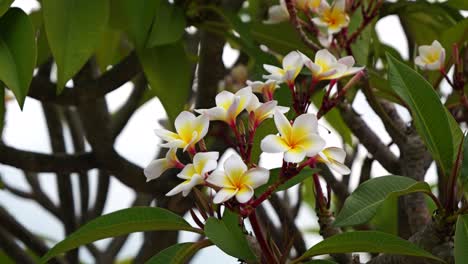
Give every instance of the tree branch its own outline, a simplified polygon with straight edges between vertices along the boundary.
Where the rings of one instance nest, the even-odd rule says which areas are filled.
[[[21,248],[15,241],[15,238],[5,229],[1,226],[0,227],[0,244],[3,249],[5,253],[18,263],[30,264],[34,264],[35,263],[33,259],[28,255],[26,251]]]

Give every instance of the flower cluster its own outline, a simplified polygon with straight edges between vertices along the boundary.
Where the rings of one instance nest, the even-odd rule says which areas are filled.
[[[350,19],[346,11],[346,0],[335,0],[331,5],[325,0],[297,0],[295,3],[295,8],[302,12],[309,18],[311,22],[325,31],[325,34],[319,34],[318,37],[322,45],[325,47],[329,45],[329,40],[332,35],[340,32],[344,28],[348,26]],[[275,5],[269,8],[268,13],[268,18],[265,23],[270,24],[279,23],[287,20],[290,18],[287,6],[284,0],[280,0],[279,5]],[[315,14],[315,18],[311,16]]]
[[[297,172],[307,166],[313,167],[319,162],[325,163],[336,172],[349,175],[350,171],[343,163],[346,155],[345,150],[335,147],[326,147],[326,143],[319,133],[317,115],[307,112],[307,108],[295,112],[295,117],[289,120],[285,114],[289,111],[289,107],[279,106],[274,97],[274,92],[283,82],[294,91],[296,78],[305,66],[310,72],[314,83],[324,80],[334,80],[354,74],[364,68],[354,66],[354,59],[350,56],[338,59],[326,50],[321,50],[316,53],[314,61],[298,51],[291,52],[284,57],[281,68],[271,65],[263,65],[268,74],[263,76],[267,81],[247,81],[248,86],[234,93],[222,91],[215,98],[215,106],[211,108],[194,110],[199,116],[184,110],[175,120],[175,132],[164,129],[155,130],[156,134],[165,141],[160,145],[169,149],[165,157],[151,162],[144,171],[148,181],[159,178],[166,170],[173,168],[181,170],[176,176],[184,181],[167,193],[168,197],[180,193],[186,197],[196,185],[207,186],[217,192],[212,201],[216,203],[229,203],[234,197],[240,205],[255,204],[254,189],[265,184],[269,181],[270,172],[252,162],[251,155],[256,130],[266,119],[273,118],[278,132],[268,135],[261,140],[260,149],[266,153],[283,153],[283,166]],[[237,153],[226,158],[223,164],[219,164],[220,153],[207,150],[203,138],[208,134],[210,122],[219,121],[227,124],[233,132],[233,141]],[[180,162],[188,157],[192,160],[186,164]],[[184,159],[179,159],[178,155],[186,155]],[[245,123],[249,124],[247,128],[243,127]]]

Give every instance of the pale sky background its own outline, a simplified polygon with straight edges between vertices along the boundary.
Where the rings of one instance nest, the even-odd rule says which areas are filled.
[[[117,140],[116,145],[117,151],[126,158],[143,167],[147,165],[154,157],[156,146],[160,141],[153,133],[153,129],[159,127],[158,121],[164,116],[156,116],[155,113],[163,112],[163,108],[157,99],[153,99],[137,111]],[[27,98],[22,112],[14,101],[7,104],[6,124],[3,139],[7,144],[16,148],[32,151],[50,153],[47,130],[42,111],[39,102],[33,99]],[[8,209],[20,222],[28,227],[35,233],[58,241],[64,237],[62,227],[58,221],[34,203],[16,197],[0,189],[0,203]],[[393,46],[401,53],[404,58],[408,58],[407,44],[399,22],[396,16],[389,16],[379,21],[377,25],[377,31],[382,42]],[[127,187],[116,180],[112,178],[109,198],[105,209],[105,213],[128,207],[133,199],[133,194]],[[363,95],[359,93],[353,104],[355,108],[382,139],[386,143],[391,141],[381,122],[368,105]],[[214,246],[201,250],[191,263],[237,263],[236,259],[225,254]],[[0,174],[3,180],[13,186],[25,189],[27,184],[22,175],[17,169],[8,166],[0,165]],[[124,86],[106,96],[111,111],[116,110],[127,98],[132,88],[129,84]],[[312,227],[317,225],[315,213],[306,206],[302,206],[299,216],[296,222],[301,229]],[[119,256],[123,258],[135,255],[141,244],[141,234],[134,234],[128,241]],[[51,196],[54,201],[58,201],[55,179],[51,174],[43,173],[40,178],[42,186]],[[359,148],[359,161],[352,175],[352,185],[357,186],[360,164],[367,153],[364,148]],[[322,136],[326,139],[328,146],[341,146],[341,141],[335,132],[328,134],[323,131]],[[33,1],[27,0],[16,0],[13,5],[19,7],[28,12],[37,7]],[[226,46],[223,59],[227,65],[232,64],[237,56],[237,52]],[[281,162],[281,157],[277,155],[268,155],[269,164],[261,164],[268,168],[278,167]],[[316,235],[305,235],[308,248],[322,239]],[[374,162],[373,176],[387,175],[386,171],[378,164]],[[180,242],[194,241],[195,235],[184,231],[180,238]],[[86,250],[80,250],[82,259],[89,263],[92,259]],[[427,180],[435,181],[434,165],[427,174]],[[406,110],[399,108],[405,119],[410,120],[409,114]],[[97,174],[94,170],[90,186],[95,186]],[[322,124],[330,128],[325,122],[321,120]],[[74,174],[73,181],[77,182],[77,178]],[[103,240],[99,245],[106,244]],[[190,216],[186,219],[191,222]]]

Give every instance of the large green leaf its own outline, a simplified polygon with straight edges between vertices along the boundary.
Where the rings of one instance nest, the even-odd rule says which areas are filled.
[[[0,16],[2,16],[7,12],[10,7],[10,5],[15,1],[13,0],[0,0]]]
[[[239,258],[243,260],[255,260],[256,258],[251,250],[247,241],[246,236],[243,232],[239,225],[238,216],[227,209],[226,208],[222,219],[210,218],[206,220],[204,231],[205,229],[205,235],[218,247],[226,253],[232,256]]]
[[[5,105],[5,89],[3,86],[3,84],[0,84],[0,136],[2,133],[4,125],[6,108]],[[2,182],[0,177],[0,188],[1,190],[3,185],[1,182]]]
[[[460,170],[460,178],[459,176],[460,182],[466,191],[468,192],[468,140],[465,139],[464,141],[463,152],[463,157]]]
[[[455,263],[458,264],[466,263],[468,259],[468,214],[464,214],[466,215],[460,215],[458,218],[456,226],[455,235],[455,247],[454,251],[455,259]]]
[[[285,190],[290,188],[302,182],[306,179],[310,177],[315,173],[319,172],[321,170],[319,169],[311,169],[310,167],[306,167],[300,172],[295,176],[285,182],[279,186],[278,187],[275,191],[276,192]],[[270,170],[270,175],[269,179],[267,183],[259,187],[255,190],[255,195],[260,195],[267,190],[268,187],[276,183],[279,179],[279,175],[281,170],[280,168],[278,168]]]
[[[29,14],[29,15],[34,27],[37,45],[37,59],[36,64],[37,66],[41,65],[47,61],[51,56],[51,53],[46,34],[43,19],[42,10],[36,10]]]
[[[397,176],[391,175],[370,179],[359,186],[346,200],[341,211],[337,216],[334,225],[339,226],[349,226],[361,224],[368,222],[375,214],[384,201],[389,198],[416,192],[422,192],[427,193],[431,192],[430,186],[424,182],[419,182],[407,177]]]
[[[176,244],[165,249],[161,251],[156,255],[149,259],[145,264],[181,264],[188,263],[191,257],[201,249],[209,246],[213,244],[208,240],[203,240],[196,243],[188,242],[190,243],[184,243]]]
[[[113,27],[120,29],[127,33],[137,49],[141,49],[144,48],[148,40],[151,27],[156,11],[156,7],[159,1],[149,0],[113,0],[111,7],[111,17],[110,22]]]
[[[50,48],[57,64],[57,88],[58,92],[62,91],[67,81],[73,77],[82,67],[91,56],[98,44],[102,33],[107,25],[109,14],[109,0],[42,0],[42,6],[44,18],[44,23]]]
[[[356,231],[354,232],[348,232],[335,235],[324,240],[315,245],[304,253],[305,254],[298,259],[303,259],[315,256],[327,254],[340,253],[365,252],[380,253],[421,257],[429,258],[443,262],[443,261],[418,247],[410,242],[401,238],[386,233],[375,231]]]
[[[183,8],[177,5],[171,4],[166,0],[158,0],[157,3],[156,13],[154,19],[153,24],[147,45],[150,48],[154,46],[157,46],[169,44],[176,42],[181,39],[182,35],[184,34],[186,25],[185,16]]]
[[[176,116],[183,110],[187,102],[191,88],[190,84],[191,78],[191,66],[182,44],[176,43],[171,45],[157,46],[150,49],[146,49],[139,53],[139,57],[143,67],[144,72],[149,82],[153,96],[157,96],[163,105],[167,113],[170,120],[175,120]]]
[[[465,0],[448,0],[446,4],[452,7],[456,8],[460,10],[468,10],[468,2]]]
[[[454,143],[449,118],[446,113],[446,111],[439,98],[430,84],[420,75],[408,66],[392,57],[391,55],[387,54],[389,67],[389,77],[390,85],[399,96],[403,99],[410,109],[417,130],[425,142],[433,157],[440,165],[446,174],[450,172],[454,159]],[[462,133],[460,131],[455,133]]]
[[[21,108],[22,107],[26,96],[29,90],[29,86],[31,82],[36,61],[36,49],[35,36],[32,24],[27,14],[18,8],[11,8],[4,16],[0,18],[0,26],[1,30],[0,35],[0,79],[14,94]]]
[[[135,207],[121,210],[105,215],[99,217],[89,222],[77,230],[62,241],[57,244],[45,255],[41,258],[41,263],[45,263],[50,259],[62,253],[80,246],[86,244],[102,239],[123,235],[135,232],[169,230],[181,230],[201,233],[201,230],[192,227],[181,217],[165,209],[150,207]]]

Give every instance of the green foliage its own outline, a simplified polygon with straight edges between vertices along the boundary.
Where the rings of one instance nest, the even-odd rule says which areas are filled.
[[[164,107],[170,120],[175,120],[176,116],[184,109],[190,92],[189,88],[191,80],[191,66],[181,42],[169,45],[161,46],[157,46],[150,49],[144,49],[138,54],[146,76],[149,82],[153,96],[157,96],[160,100]]]
[[[336,218],[334,225],[337,226],[349,226],[361,224],[368,222],[375,214],[384,201],[392,197],[396,197],[410,193],[419,192],[430,193],[431,191],[430,186],[424,182],[419,182],[407,177],[397,176],[391,175],[393,176],[385,176],[372,179],[369,180],[360,185],[346,200],[342,209]]]
[[[375,231],[355,231],[338,234],[328,238],[318,243],[304,253],[305,254],[298,259],[303,259],[315,256],[333,253],[367,252],[377,253],[381,253],[412,256],[429,258],[434,260],[443,261],[428,252],[421,249],[412,243],[398,237],[386,233]]]
[[[80,246],[86,244],[102,239],[123,235],[135,232],[166,230],[182,230],[200,233],[200,230],[193,228],[181,217],[165,209],[150,207],[135,207],[121,210],[105,215],[99,217],[89,222],[81,227],[62,241],[57,244],[45,255],[41,258],[41,263],[45,263],[50,259],[62,253]]]
[[[208,240],[207,244],[204,240],[196,243],[184,243],[176,244],[165,249],[161,251],[156,255],[151,258],[144,263],[148,264],[182,264],[187,263],[190,258],[201,249],[208,246],[212,245]]]
[[[222,219],[210,218],[206,220],[204,231],[205,229],[205,235],[217,246],[222,250],[228,254],[235,257],[245,260],[255,260],[256,258],[249,246],[246,238],[246,234],[242,230],[239,225],[239,219],[237,215],[227,209],[226,208]]]
[[[466,215],[461,215],[459,216],[456,224],[455,237],[455,250],[454,248],[455,262],[456,264],[463,263],[465,263],[468,258],[468,250],[467,252],[468,244],[468,214],[464,214]]]
[[[185,19],[184,10],[180,6],[176,6],[171,4],[164,0],[157,1],[156,12],[151,31],[147,45],[150,48],[154,46],[167,45],[176,42],[181,39],[182,36],[185,31],[186,23]]]
[[[44,19],[44,23],[50,48],[57,64],[57,91],[61,92],[65,86],[66,82],[76,74],[92,55],[96,48],[107,24],[109,15],[109,0],[71,0],[67,1],[57,0],[43,0],[42,7]]]
[[[13,0],[0,0],[0,17],[4,15],[8,10],[10,7],[10,5],[15,1]]]
[[[438,96],[430,84],[421,76],[403,63],[388,55],[389,69],[389,82],[394,90],[405,102],[408,106],[412,114],[415,126],[434,158],[442,168],[445,173],[449,173],[455,158],[455,146],[458,142],[454,142],[453,133],[461,135],[461,131],[457,126],[452,132],[449,119],[453,118],[447,114]]]
[[[36,61],[36,48],[34,31],[32,24],[27,15],[20,8],[10,8],[8,12],[0,19],[0,26],[1,30],[0,37],[0,80],[14,93],[20,107],[23,107],[25,98],[29,90],[29,86],[31,82]]]

